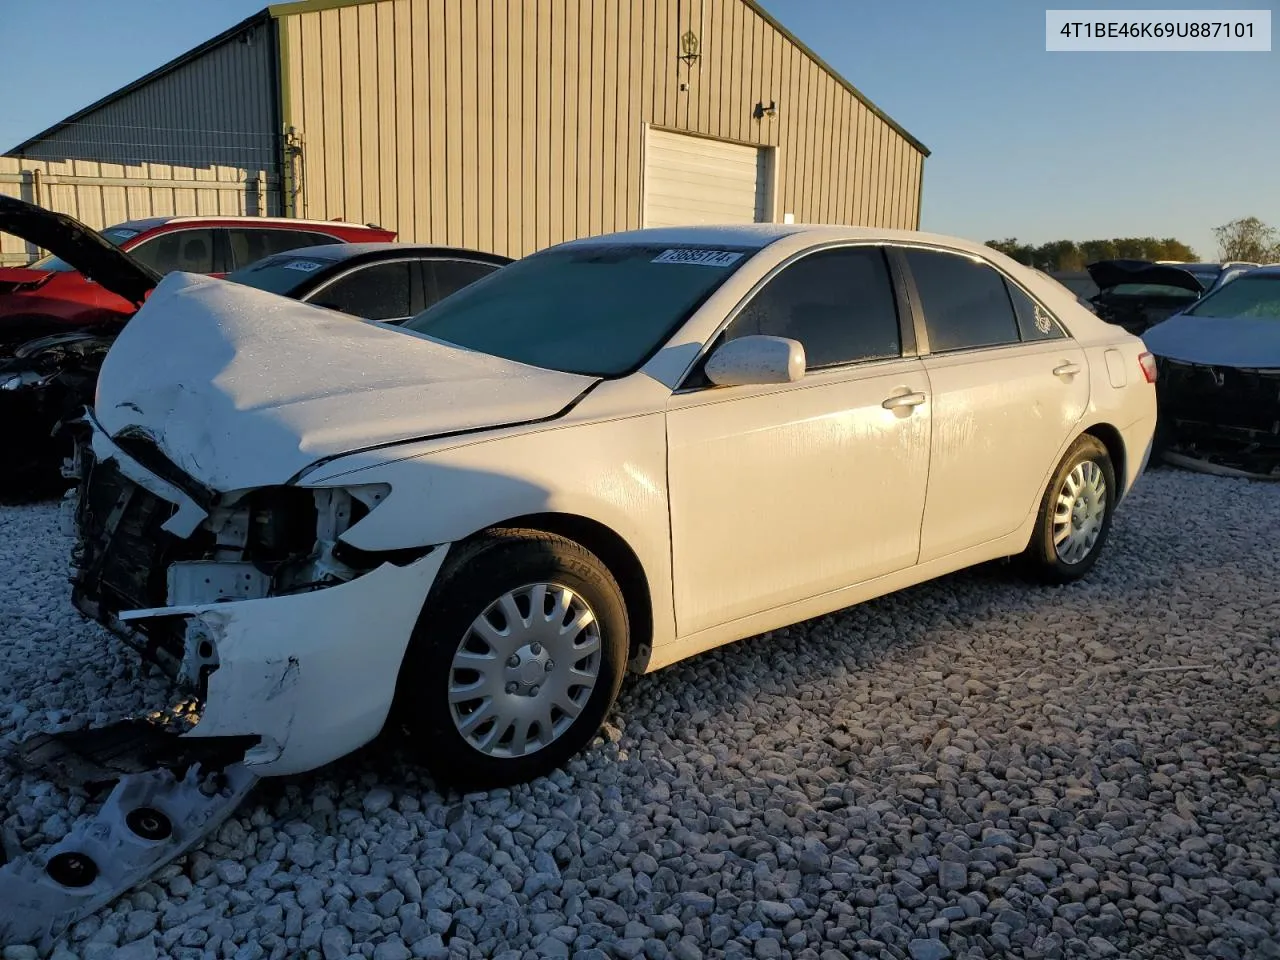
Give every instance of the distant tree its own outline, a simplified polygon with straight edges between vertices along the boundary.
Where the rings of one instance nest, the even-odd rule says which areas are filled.
[[[1158,260],[1170,260],[1188,262],[1194,262],[1197,258],[1195,252],[1187,245],[1173,238],[1166,238],[1159,241],[1156,249],[1151,259]]]
[[[1235,220],[1213,229],[1218,242],[1220,258],[1224,261],[1239,260],[1262,263],[1272,262],[1280,258],[1280,233],[1256,217],[1248,217]]]
[[[1196,261],[1196,255],[1190,247],[1174,238],[1132,237],[1076,242],[1069,240],[1056,240],[1036,246],[1020,242],[1015,238],[987,241],[986,245],[1007,255],[1021,263],[1046,271],[1073,272],[1083,270],[1087,264],[1101,260],[1124,258],[1144,260],[1165,260]],[[1279,250],[1272,259],[1280,259]]]
[[[1076,243],[1069,240],[1060,240],[1043,244],[1035,250],[1035,265],[1041,269],[1051,271],[1076,271],[1083,269],[1084,263],[1082,255]]]
[[[988,240],[986,245],[1010,257],[1018,262],[1031,267],[1034,261],[1034,248],[1029,244],[1020,243],[1016,238],[1007,238],[1003,240]]]
[[[1115,242],[1111,240],[1092,240],[1083,242],[1079,246],[1086,263],[1091,263],[1101,260],[1114,259],[1119,256]]]

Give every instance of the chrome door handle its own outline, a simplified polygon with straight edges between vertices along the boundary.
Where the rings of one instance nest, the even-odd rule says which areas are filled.
[[[926,401],[926,395],[921,392],[910,392],[889,397],[882,402],[882,407],[887,410],[893,410],[901,408],[918,406]]]
[[[1070,361],[1062,363],[1053,369],[1053,374],[1060,377],[1064,376],[1069,377],[1077,375],[1081,369],[1080,364]]]

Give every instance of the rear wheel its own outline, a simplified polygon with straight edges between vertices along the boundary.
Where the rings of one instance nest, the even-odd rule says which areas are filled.
[[[526,781],[553,771],[590,742],[616,698],[623,678],[629,641],[627,610],[616,580],[600,560],[576,542],[538,531],[498,530],[460,548],[441,573],[417,627],[399,679],[397,697],[404,728],[438,782],[462,788],[486,788]]]
[[[1040,581],[1053,584],[1071,583],[1086,575],[1095,565],[1109,534],[1117,489],[1114,468],[1105,446],[1095,436],[1084,434],[1075,441],[1055,471],[1044,494],[1032,538],[1023,558],[1027,572]]]

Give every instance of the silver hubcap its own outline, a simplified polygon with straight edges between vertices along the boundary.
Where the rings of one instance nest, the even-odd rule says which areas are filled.
[[[587,703],[599,676],[601,643],[599,623],[587,602],[564,585],[539,582],[507,592],[489,605],[471,624],[455,652],[450,670],[448,689],[451,716],[458,731],[475,749],[491,757],[510,758],[531,754],[549,745],[568,730]]]
[[[1076,465],[1067,476],[1058,492],[1053,519],[1053,538],[1057,555],[1064,563],[1075,564],[1084,560],[1094,548],[1101,533],[1107,505],[1107,488],[1104,475],[1099,465],[1090,459]]]

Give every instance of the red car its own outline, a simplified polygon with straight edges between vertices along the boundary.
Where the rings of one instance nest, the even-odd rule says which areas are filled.
[[[104,238],[162,275],[175,270],[217,275],[228,273],[264,257],[296,248],[326,243],[392,241],[397,233],[377,226],[340,222],[258,217],[157,217],[118,224],[100,231]],[[56,256],[47,256],[23,268],[0,268],[0,353],[9,353],[13,346],[37,336],[95,325],[101,322],[127,319],[137,306],[94,283]]]

